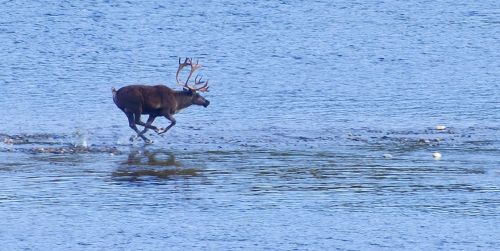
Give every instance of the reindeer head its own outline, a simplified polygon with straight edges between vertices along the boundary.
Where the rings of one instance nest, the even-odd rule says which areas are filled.
[[[208,92],[208,81],[202,81],[202,77],[196,76],[193,85],[188,84],[191,77],[194,72],[202,67],[198,62],[198,60],[195,64],[191,58],[186,58],[182,64],[181,62],[181,58],[179,58],[179,66],[176,74],[176,78],[177,84],[182,86],[184,91],[187,95],[191,96],[192,100],[192,104],[198,105],[206,107],[211,103],[197,92]],[[186,80],[183,84],[178,75],[185,66],[190,66],[190,71]],[[195,87],[199,85],[204,85],[200,87]]]
[[[187,93],[185,94],[191,97],[191,103],[195,105],[198,105],[203,106],[206,108],[210,103],[210,101],[206,99],[198,93],[195,91],[191,89],[184,89],[183,92]]]

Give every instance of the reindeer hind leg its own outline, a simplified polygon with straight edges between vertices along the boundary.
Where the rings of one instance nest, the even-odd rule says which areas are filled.
[[[153,121],[155,120],[156,116],[155,116],[151,114],[148,119],[146,123],[146,124],[143,125],[144,127],[143,131],[139,133],[142,135],[144,134],[149,130],[147,129],[152,129],[157,132],[158,132],[158,128],[154,126],[152,126]]]
[[[140,121],[140,112],[138,117],[136,112],[135,116],[134,117],[134,113],[128,112],[126,114],[128,119],[130,128],[132,128],[137,134],[137,136],[141,137],[145,142],[150,143],[151,141],[141,134],[136,125],[137,121]],[[134,138],[131,138],[131,142],[133,139]]]
[[[140,121],[136,121],[136,124],[140,125],[146,128],[156,130],[154,131],[158,131],[158,129],[157,127],[152,125],[152,123],[156,117],[155,115],[150,114],[146,123],[143,122],[139,120]],[[140,133],[142,133],[145,131],[143,130],[144,131]]]

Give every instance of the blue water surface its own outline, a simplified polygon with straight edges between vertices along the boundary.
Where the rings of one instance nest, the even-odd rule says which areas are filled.
[[[496,1],[287,1],[105,1],[3,1],[0,5],[0,181],[0,250],[426,250],[496,250],[500,245],[500,85],[500,3]],[[129,142],[132,132],[125,116],[113,103],[110,89],[132,84],[164,84],[174,88],[178,57],[195,57],[204,65],[201,74],[210,80],[210,92],[203,95],[212,102],[208,108],[190,107],[176,115],[177,123],[165,136],[147,134],[156,143],[146,146],[139,140]],[[157,118],[156,126],[167,127],[166,118]],[[431,156],[436,151],[443,155],[438,161]],[[436,125],[444,125],[447,129],[437,130]]]

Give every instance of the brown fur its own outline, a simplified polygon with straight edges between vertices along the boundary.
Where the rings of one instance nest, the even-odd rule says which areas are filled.
[[[112,88],[113,100],[118,107],[127,115],[129,122],[129,126],[142,138],[147,142],[151,142],[143,135],[148,129],[152,129],[159,133],[164,133],[177,123],[172,115],[180,110],[188,107],[193,104],[207,107],[210,102],[191,90],[175,91],[166,86],[162,85],[149,86],[145,85],[128,85],[117,90]],[[159,116],[164,116],[172,122],[166,129],[159,129],[151,125],[154,119]],[[140,120],[141,114],[147,114],[150,115],[146,124]],[[145,126],[144,130],[140,133],[135,124]]]

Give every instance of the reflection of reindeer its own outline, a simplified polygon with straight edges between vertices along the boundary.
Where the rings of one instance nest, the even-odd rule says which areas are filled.
[[[141,177],[145,177],[149,176],[163,179],[170,178],[174,176],[181,176],[186,177],[198,175],[198,170],[193,168],[178,168],[182,166],[182,164],[176,161],[174,155],[170,154],[167,159],[163,160],[156,156],[160,153],[146,151],[142,154],[138,151],[134,151],[129,154],[127,159],[119,169],[112,173],[112,177],[127,178],[131,180],[135,180]],[[137,166],[146,166],[149,168],[137,168]],[[175,167],[174,169],[164,167]]]
[[[186,58],[183,64],[179,58],[179,65],[176,76],[177,84],[183,86],[183,91],[175,91],[164,85],[149,86],[145,85],[131,85],[123,87],[118,90],[112,88],[113,100],[115,103],[126,115],[128,119],[130,127],[147,143],[153,143],[143,135],[149,130],[147,129],[152,129],[159,134],[166,132],[177,123],[173,115],[179,111],[194,104],[206,107],[211,103],[197,92],[208,92],[208,81],[201,81],[202,78],[195,77],[194,83],[190,85],[189,81],[194,72],[202,67],[198,62],[193,63],[192,59]],[[163,116],[172,122],[166,129],[154,127],[152,124],[155,118],[161,116]],[[185,66],[190,66],[190,72],[185,82],[180,81],[179,74]],[[149,117],[146,123],[141,121],[141,114],[148,114]],[[145,127],[141,132],[137,127],[136,124]],[[198,88],[195,86],[204,84]]]
[[[174,155],[170,154],[168,158],[166,160],[162,160],[157,158],[158,152],[156,152],[144,151],[144,155],[143,153],[142,157],[139,151],[134,151],[129,154],[127,159],[126,164],[131,165],[141,165],[162,166],[170,166],[181,167],[182,165],[181,163],[177,162]],[[142,162],[143,157],[147,157],[147,162],[145,163]]]

